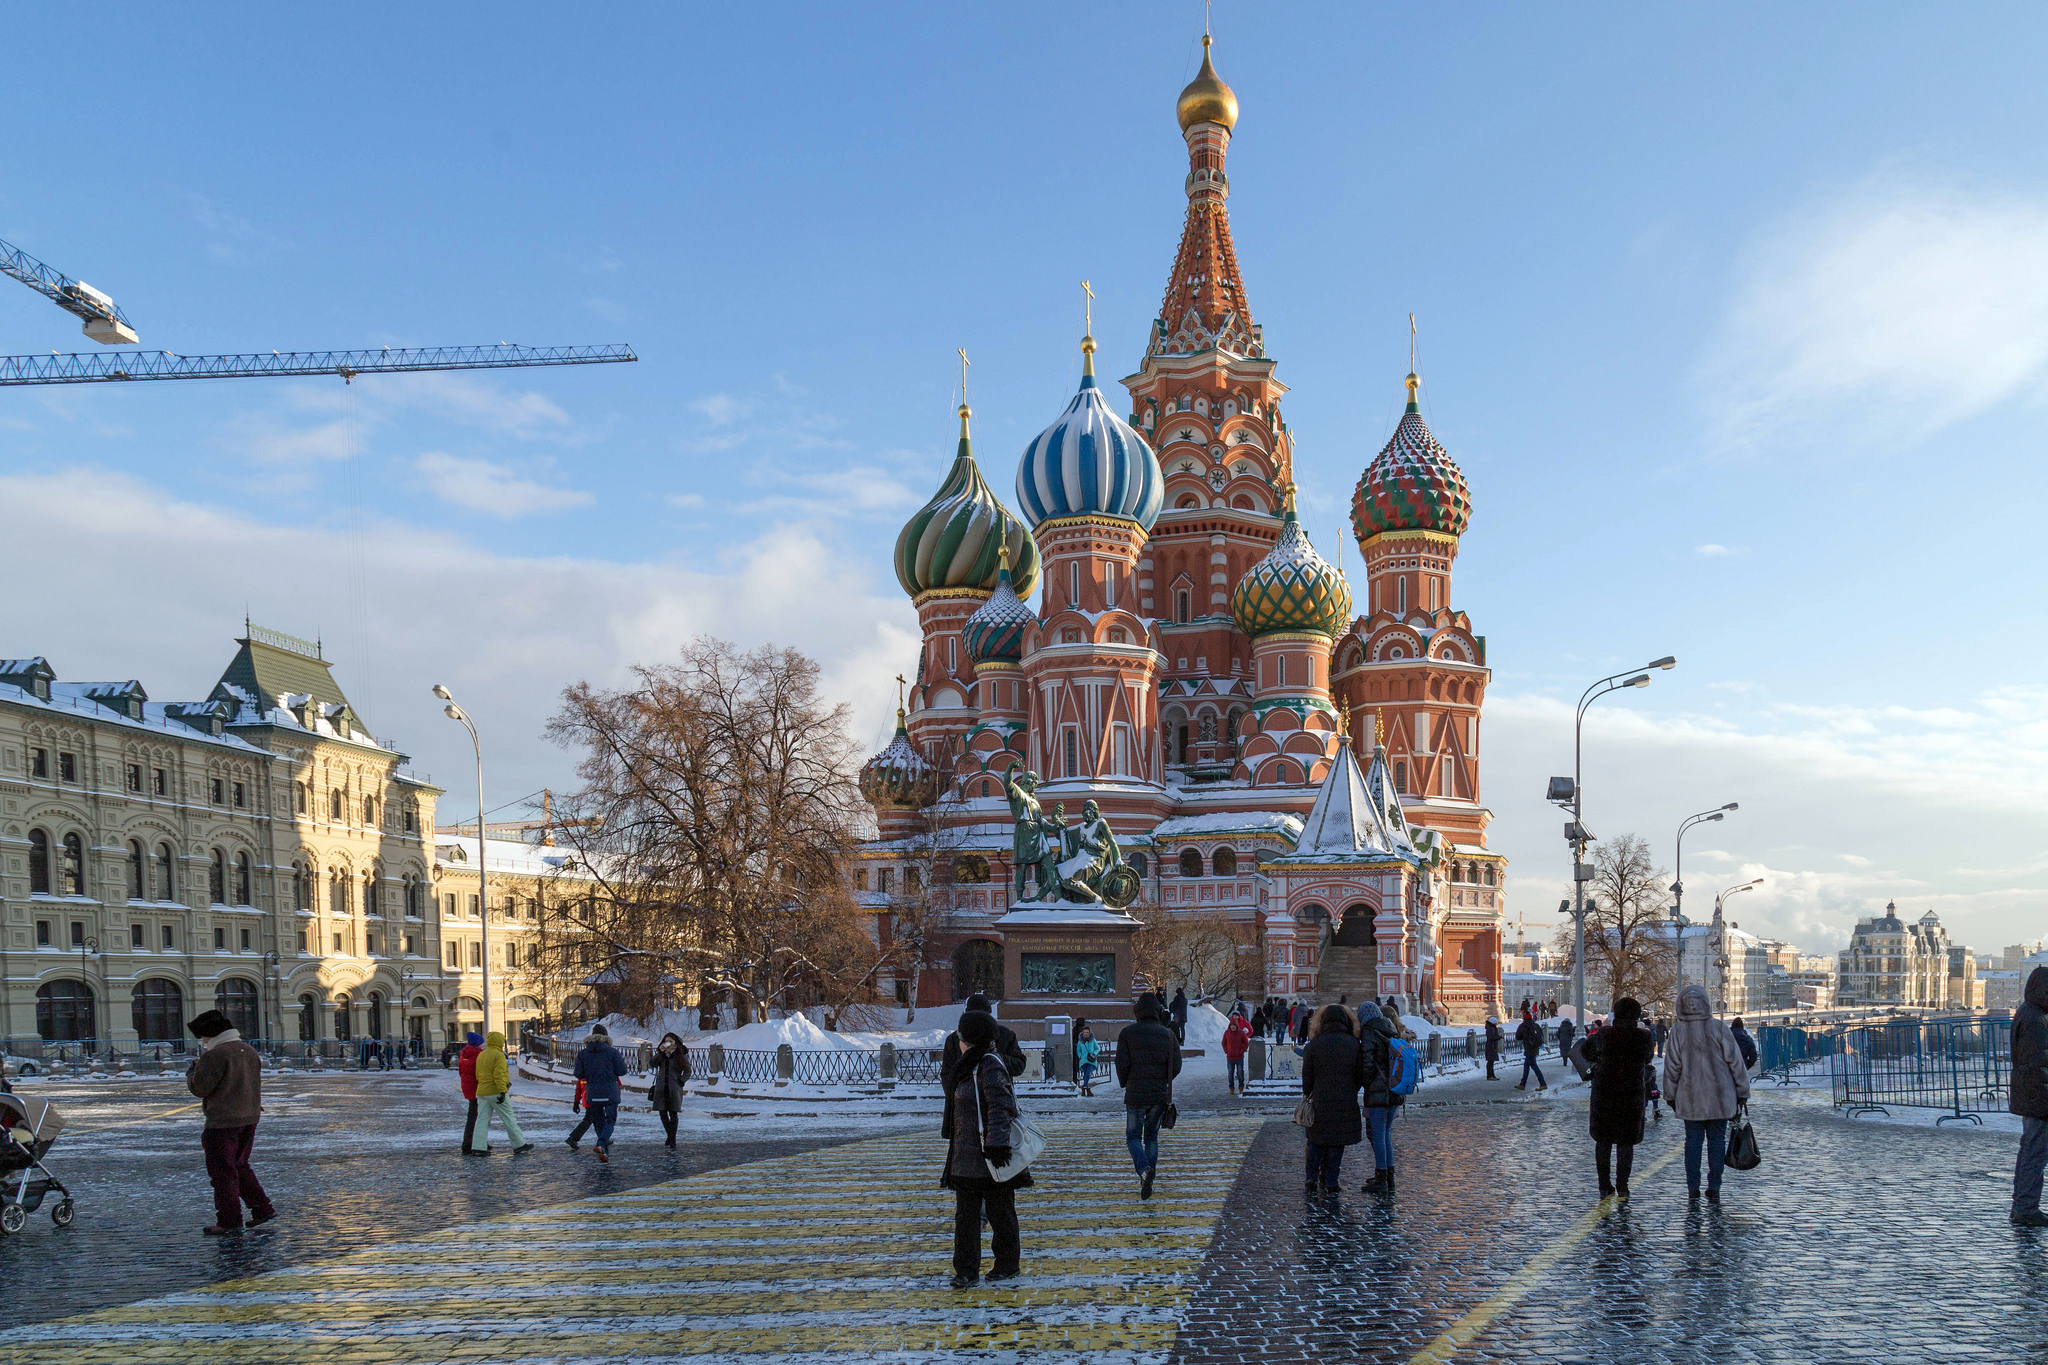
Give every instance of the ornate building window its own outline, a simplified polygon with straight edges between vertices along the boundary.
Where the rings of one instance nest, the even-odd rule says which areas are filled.
[[[1229,847],[1220,847],[1212,853],[1211,862],[1216,876],[1234,876],[1237,872],[1237,856],[1235,850]]]
[[[29,834],[30,848],[29,861],[31,894],[51,894],[52,889],[50,840],[46,830],[32,829]]]
[[[158,851],[158,899],[167,902],[174,902],[178,900],[174,856],[169,844],[160,844]]]
[[[147,899],[146,879],[147,875],[147,857],[143,844],[138,840],[131,840],[128,846],[130,855],[130,871],[129,900],[142,901]]]
[[[80,896],[85,895],[84,861],[82,838],[76,833],[68,833],[62,837],[58,883],[63,895]]]
[[[209,863],[209,903],[217,905],[226,903],[227,887],[226,862],[224,851],[216,847],[212,852]]]
[[[235,866],[235,905],[248,906],[253,903],[252,884],[253,880],[251,857],[246,851],[237,855]]]
[[[182,991],[176,982],[158,978],[153,978],[136,983],[131,992],[132,1024],[140,1042],[147,1043],[177,1041],[184,1036]]]
[[[1182,877],[1197,878],[1204,875],[1203,859],[1198,849],[1186,848],[1179,854],[1179,872]]]

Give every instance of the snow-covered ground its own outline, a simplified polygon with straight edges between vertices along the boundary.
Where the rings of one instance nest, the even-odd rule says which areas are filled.
[[[643,1021],[619,1014],[562,1030],[561,1038],[580,1042],[595,1024],[602,1024],[617,1046],[640,1042],[655,1043],[671,1031],[693,1048],[718,1044],[734,1051],[773,1051],[785,1042],[795,1051],[876,1050],[886,1041],[900,1048],[938,1047],[956,1026],[962,1007],[957,1005],[919,1009],[913,1022],[901,1008],[878,1012],[889,1026],[880,1032],[830,1031],[821,1026],[822,1011],[814,1009],[769,1020],[707,1032],[700,1028],[696,1010],[659,1011]],[[729,1023],[731,1015],[729,1008],[722,1017]]]

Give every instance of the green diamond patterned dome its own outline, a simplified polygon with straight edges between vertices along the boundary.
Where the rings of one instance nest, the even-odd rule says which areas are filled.
[[[1290,494],[1281,532],[1271,552],[1241,579],[1233,595],[1232,612],[1238,628],[1253,637],[1288,631],[1312,631],[1335,637],[1345,629],[1351,615],[1351,594],[1341,574],[1315,551],[1298,521]]]
[[[954,588],[992,592],[998,583],[998,545],[1008,543],[1012,581],[1017,594],[1028,597],[1040,574],[1039,551],[1026,527],[1003,506],[986,483],[974,459],[968,434],[968,408],[960,408],[961,432],[956,459],[938,493],[901,529],[893,560],[901,586],[913,599],[930,590]]]
[[[1363,474],[1353,495],[1352,516],[1354,531],[1361,544],[1378,534],[1395,531],[1426,530],[1456,536],[1464,533],[1471,515],[1470,491],[1464,475],[1423,421],[1416,398],[1417,375],[1407,375],[1410,400],[1393,436]]]

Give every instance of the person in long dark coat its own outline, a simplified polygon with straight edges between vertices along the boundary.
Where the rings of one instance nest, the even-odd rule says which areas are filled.
[[[650,1076],[649,1093],[650,1107],[658,1114],[666,1134],[665,1147],[675,1149],[678,1119],[686,1083],[692,1075],[686,1047],[678,1035],[670,1032],[664,1035],[657,1047]]]
[[[1362,1103],[1375,1158],[1375,1175],[1360,1192],[1392,1194],[1394,1190],[1392,1120],[1396,1110],[1404,1104],[1405,1097],[1392,1091],[1392,1041],[1401,1036],[1397,1020],[1368,999],[1358,1010],[1359,1035],[1364,1054],[1364,1083]]]
[[[965,1048],[961,1033],[957,1031],[948,1034],[942,1046],[941,1081],[944,1098],[941,1136],[950,1139],[953,1135],[953,1100],[956,1081],[955,1072]],[[997,1023],[992,1049],[1002,1059],[1010,1076],[1021,1076],[1027,1066],[1028,1061],[1014,1032],[1006,1026]],[[986,996],[977,993],[969,996],[963,1006],[963,1013],[981,1013],[994,1017],[994,1006]]]
[[[980,1281],[982,1223],[985,1215],[992,1232],[994,1263],[987,1280],[994,1283],[1020,1275],[1021,1243],[1014,1191],[1034,1183],[1028,1168],[1002,1183],[992,1177],[989,1164],[1007,1165],[1011,1157],[1012,1128],[1018,1113],[1011,1074],[1005,1060],[995,1049],[998,1028],[992,1014],[963,1011],[957,1033],[964,1048],[953,1071],[953,1116],[947,1162],[941,1184],[956,1196],[952,1288],[968,1288]]]
[[[1641,1026],[1641,1005],[1632,998],[1625,997],[1615,1003],[1613,1026],[1593,1032],[1584,1045],[1583,1055],[1591,1066],[1589,1129],[1594,1142],[1600,1194],[1627,1200],[1634,1148],[1644,1137],[1645,1075],[1655,1051],[1654,1035]]]
[[[1318,1012],[1310,1024],[1311,1037],[1301,1056],[1302,1093],[1313,1103],[1313,1124],[1306,1130],[1307,1192],[1337,1192],[1344,1149],[1363,1141],[1363,1123],[1359,1095],[1365,1081],[1364,1053],[1351,1012],[1342,1005],[1328,1005]]]
[[[1500,1053],[1504,1032],[1497,1018],[1489,1015],[1485,1028],[1485,1057],[1488,1079],[1497,1079],[1495,1069]]]

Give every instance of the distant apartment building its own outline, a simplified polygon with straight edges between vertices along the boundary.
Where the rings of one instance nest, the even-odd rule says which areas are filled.
[[[1951,943],[1936,914],[1931,910],[1913,923],[1901,919],[1893,902],[1882,915],[1857,923],[1849,946],[1840,952],[1836,1004],[1846,1007],[1896,1006],[1922,1008],[1950,1008],[1952,1003],[1950,983]]]

